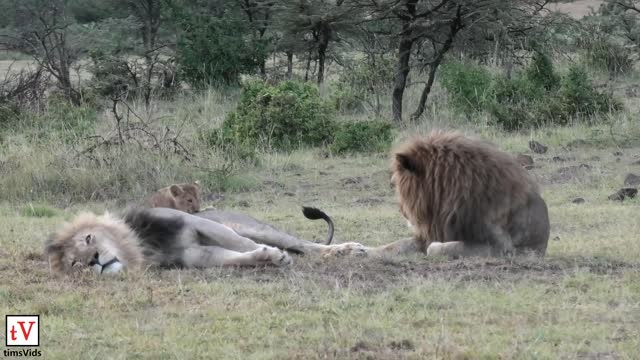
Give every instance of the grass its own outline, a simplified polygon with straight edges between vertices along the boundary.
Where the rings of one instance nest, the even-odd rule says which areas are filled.
[[[265,154],[257,166],[230,165],[199,142],[197,134],[216,126],[233,107],[235,96],[212,91],[180,98],[171,102],[153,104],[149,113],[134,103],[134,111],[161,133],[168,125],[194,156],[190,162],[172,153],[152,155],[135,147],[98,149],[90,157],[77,155],[91,140],[74,147],[60,144],[58,136],[35,137],[27,131],[5,132],[0,150],[0,230],[0,307],[5,314],[41,314],[41,351],[46,359],[112,358],[157,359],[210,358],[265,359],[353,358],[358,359],[481,359],[636,358],[640,344],[640,227],[637,217],[640,201],[612,202],[606,197],[620,188],[626,172],[640,172],[639,130],[632,111],[612,118],[613,138],[608,125],[547,128],[525,133],[506,134],[479,121],[471,126],[448,111],[438,90],[427,121],[404,129],[396,141],[436,126],[460,129],[487,138],[509,152],[533,155],[536,167],[530,171],[539,180],[549,207],[552,226],[548,254],[544,260],[524,259],[427,260],[419,255],[381,260],[338,258],[295,257],[292,268],[169,270],[100,278],[89,272],[63,278],[51,277],[41,251],[47,235],[80,210],[119,210],[142,199],[153,190],[174,182],[203,180],[206,196],[225,188],[225,198],[214,206],[242,211],[308,240],[321,241],[326,230],[322,224],[305,220],[300,213],[300,205],[318,206],[330,213],[336,224],[336,242],[357,241],[369,245],[383,244],[410,235],[390,189],[387,153],[333,158],[321,150],[303,150],[288,154]],[[99,115],[94,131],[106,137],[113,128],[113,119],[106,113]],[[526,143],[532,138],[550,146],[547,154],[530,154]],[[567,149],[567,142],[582,138],[585,144]],[[579,196],[587,201],[577,206],[570,201]],[[627,99],[630,109],[638,105]]]

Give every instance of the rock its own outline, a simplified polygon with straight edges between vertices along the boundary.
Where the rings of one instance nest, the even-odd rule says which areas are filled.
[[[608,197],[609,200],[618,201],[622,201],[626,199],[630,199],[634,198],[637,194],[638,190],[634,188],[623,188]]]
[[[516,157],[517,160],[520,165],[524,167],[533,165],[534,163],[534,161],[532,157],[528,155],[522,154],[518,154]]]
[[[624,186],[627,187],[636,187],[640,186],[640,176],[630,173],[628,174],[627,174],[624,180]]]
[[[556,241],[560,241],[560,237],[558,236],[556,236],[551,240]]]
[[[529,148],[535,153],[539,154],[543,154],[547,152],[548,147],[534,140],[530,140],[529,143]]]
[[[580,204],[585,203],[585,199],[581,197],[580,197],[573,199],[571,202],[575,204]]]

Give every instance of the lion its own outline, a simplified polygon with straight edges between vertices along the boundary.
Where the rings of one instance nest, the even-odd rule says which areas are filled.
[[[240,235],[262,243],[267,242],[275,235],[279,239],[288,239],[292,246],[286,249],[300,254],[305,251],[299,247],[302,243],[304,248],[309,242],[301,240],[245,214],[221,210],[210,207],[200,211],[201,202],[198,181],[193,184],[174,184],[161,189],[152,195],[148,203],[150,207],[161,207],[170,208],[182,211],[220,223],[232,228]],[[328,215],[319,209],[311,207],[303,207],[303,214],[307,219],[316,220],[321,219],[325,220],[328,226],[328,234],[324,244],[330,246],[334,233],[334,223]]]
[[[200,186],[197,181],[191,184],[190,183],[180,184],[174,184],[161,189],[152,195],[147,202],[148,202],[149,207],[159,207],[177,209],[192,214],[200,211]]]
[[[427,256],[441,255],[454,257],[463,256],[499,256],[530,253],[545,257],[550,230],[547,205],[541,196],[537,184],[512,156],[498,149],[488,142],[465,136],[459,132],[434,130],[425,137],[416,137],[400,145],[393,153],[391,167],[392,172],[391,181],[399,201],[400,212],[407,220],[414,233],[414,237],[384,246],[366,250],[368,254],[380,255],[413,252],[426,252]]]
[[[118,273],[125,270],[139,271],[149,267],[205,268],[217,266],[253,266],[265,264],[280,266],[290,265],[293,261],[287,249],[302,253],[317,253],[327,256],[363,253],[363,246],[357,243],[327,245],[301,240],[278,231],[258,222],[252,225],[245,225],[242,233],[263,239],[264,245],[241,235],[229,226],[206,218],[207,214],[201,217],[171,208],[131,208],[120,217],[107,213],[100,215],[88,212],[80,214],[51,235],[45,245],[45,254],[48,259],[51,271],[56,274],[67,273],[73,269],[90,267],[101,274]],[[319,216],[320,210],[311,208],[311,216]]]

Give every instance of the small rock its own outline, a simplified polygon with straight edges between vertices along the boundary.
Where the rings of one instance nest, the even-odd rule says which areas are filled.
[[[591,166],[587,164],[586,164],[583,163],[579,165],[579,168],[582,169],[591,169]]]
[[[247,208],[251,206],[250,205],[249,202],[245,200],[242,200],[238,202],[238,206]]]
[[[529,148],[535,153],[539,154],[543,154],[547,152],[548,147],[534,140],[530,140],[529,143]]]
[[[556,236],[551,240],[556,241],[560,241],[560,237],[558,236]]]
[[[579,197],[574,199],[573,198],[572,203],[576,204],[580,204],[585,203],[585,199],[581,197]]]
[[[516,157],[517,160],[520,165],[524,167],[529,166],[534,164],[534,161],[532,157],[528,155],[522,154],[518,154]]]
[[[624,185],[630,187],[638,187],[640,184],[640,176],[630,173],[628,174],[627,174],[624,180]]]
[[[622,201],[626,199],[630,199],[634,198],[637,194],[638,190],[634,188],[623,188],[608,197],[609,200],[618,201]]]

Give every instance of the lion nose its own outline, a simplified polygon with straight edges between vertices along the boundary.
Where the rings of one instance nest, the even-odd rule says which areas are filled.
[[[99,254],[100,253],[96,252],[91,260],[88,265],[89,266],[100,265],[99,258]]]

